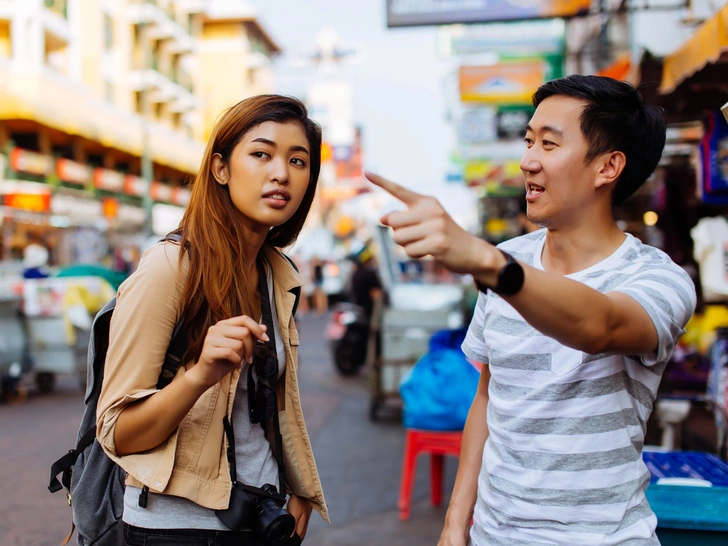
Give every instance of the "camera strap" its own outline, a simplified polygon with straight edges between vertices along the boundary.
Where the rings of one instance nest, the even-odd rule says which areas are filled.
[[[259,288],[261,300],[261,307],[263,322],[266,326],[269,340],[266,344],[277,357],[275,330],[272,317],[271,304],[268,288],[267,275],[261,258],[257,260],[259,279]],[[285,464],[283,459],[282,442],[278,413],[277,398],[277,371],[272,385],[274,396],[276,400],[276,412],[272,415],[273,423],[275,447],[274,454],[278,466],[279,480],[279,493],[285,497]],[[232,424],[226,415],[223,420],[225,431],[228,441],[227,456],[230,468],[231,479],[233,484],[237,483],[234,430]],[[253,365],[251,364],[248,370],[248,388],[252,388],[252,373]]]

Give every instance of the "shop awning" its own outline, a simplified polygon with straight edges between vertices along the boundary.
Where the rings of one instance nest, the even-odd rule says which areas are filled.
[[[728,3],[720,11],[698,28],[694,35],[677,50],[665,58],[661,83],[659,91],[663,94],[671,93],[683,81],[710,63],[715,63],[720,58],[722,53],[728,50]]]
[[[636,79],[634,74],[632,62],[629,54],[626,54],[619,57],[615,62],[608,66],[597,72],[596,75],[612,78],[621,81],[628,81],[632,83],[638,83],[633,81]]]

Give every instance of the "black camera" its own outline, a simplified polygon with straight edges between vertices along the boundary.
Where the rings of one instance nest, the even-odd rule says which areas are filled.
[[[259,540],[267,546],[272,545],[294,544],[297,542],[289,542],[295,529],[295,518],[283,508],[285,501],[285,495],[279,493],[274,485],[266,484],[259,488],[237,482],[233,486],[228,509],[215,511],[217,516],[229,529],[236,531],[247,529],[252,529]]]

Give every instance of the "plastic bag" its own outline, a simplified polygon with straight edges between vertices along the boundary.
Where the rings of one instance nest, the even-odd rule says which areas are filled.
[[[406,428],[412,428],[430,430],[462,430],[471,404],[476,392],[479,379],[479,373],[460,350],[443,348],[428,352],[418,361],[400,387],[400,393],[404,402],[403,423]]]

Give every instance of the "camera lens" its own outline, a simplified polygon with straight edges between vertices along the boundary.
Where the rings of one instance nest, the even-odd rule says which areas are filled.
[[[253,528],[257,535],[263,540],[264,544],[281,544],[287,541],[293,533],[295,529],[295,518],[285,510],[280,508],[272,499],[262,501],[255,509],[253,515]]]

